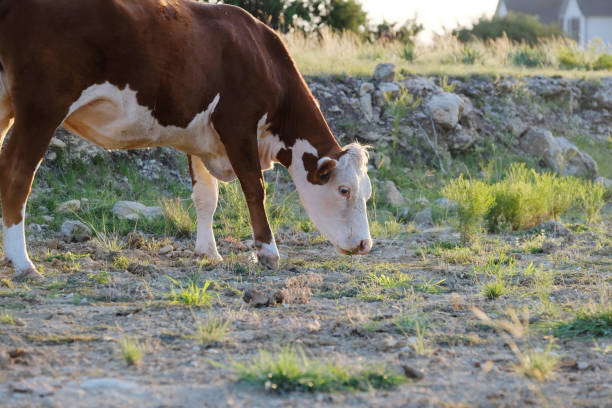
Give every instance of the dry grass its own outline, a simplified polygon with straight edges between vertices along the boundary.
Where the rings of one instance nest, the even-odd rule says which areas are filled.
[[[559,39],[542,42],[537,48],[538,52],[545,57],[547,64],[533,68],[513,65],[512,56],[525,49],[524,45],[513,43],[506,38],[483,42],[475,42],[465,45],[452,36],[442,36],[435,39],[431,45],[417,44],[414,51],[416,57],[412,62],[403,58],[405,47],[399,43],[363,43],[358,36],[350,33],[338,34],[324,29],[321,36],[312,35],[306,38],[299,33],[288,34],[283,36],[301,72],[306,75],[333,75],[370,76],[377,64],[384,62],[394,63],[400,73],[403,69],[406,73],[424,75],[437,75],[441,74],[453,76],[476,75],[492,75],[511,74],[517,76],[522,76],[539,74],[553,76],[600,78],[610,75],[610,71],[570,70],[560,68],[560,54],[569,49],[573,52],[584,53],[568,41]]]

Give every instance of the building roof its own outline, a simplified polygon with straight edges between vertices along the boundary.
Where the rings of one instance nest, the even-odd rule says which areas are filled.
[[[592,17],[599,16],[604,17],[612,16],[612,0],[578,0],[579,6],[583,14],[587,17]]]
[[[500,4],[502,1],[506,6],[508,12],[522,13],[527,14],[534,15],[539,17],[540,22],[547,24],[554,23],[560,21],[561,6],[564,4],[564,0],[500,0]],[[608,3],[612,6],[612,0],[584,0],[587,2],[602,3]]]

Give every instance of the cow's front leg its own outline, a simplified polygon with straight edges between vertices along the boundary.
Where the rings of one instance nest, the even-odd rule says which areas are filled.
[[[253,233],[254,244],[257,252],[259,262],[264,265],[273,269],[278,269],[280,257],[268,220],[264,205],[265,197],[265,186],[259,158],[257,139],[255,132],[258,118],[237,120],[232,114],[228,114],[228,107],[239,106],[231,104],[220,107],[213,117],[213,122],[224,144],[233,169],[241,185],[248,207]]]
[[[213,218],[218,202],[218,184],[216,179],[208,172],[200,158],[188,155],[193,188],[192,193],[192,199],[196,208],[197,218],[197,234],[195,250],[196,254],[207,257],[211,262],[216,263],[222,261],[222,257],[218,254],[215,238],[213,232]]]

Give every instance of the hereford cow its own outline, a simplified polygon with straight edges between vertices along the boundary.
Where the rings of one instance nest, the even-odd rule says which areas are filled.
[[[365,207],[371,192],[366,151],[356,143],[340,148],[307,86],[279,36],[237,6],[209,5],[183,0],[0,0],[0,146],[11,125],[13,130],[0,155],[0,176],[5,254],[15,268],[15,279],[39,277],[27,253],[24,231],[25,209],[33,178],[56,128],[61,125],[76,134],[107,149],[129,149],[170,145],[188,154],[193,185],[193,197],[198,219],[196,252],[215,261],[220,260],[211,226],[218,199],[217,181],[239,180],[249,208],[255,244],[260,262],[276,269],[280,258],[264,207],[265,192],[262,172],[278,162],[287,167],[311,220],[342,254],[367,254],[372,247]]]

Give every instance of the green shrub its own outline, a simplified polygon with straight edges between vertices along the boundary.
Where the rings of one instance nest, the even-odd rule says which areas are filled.
[[[541,49],[536,48],[529,46],[525,46],[520,48],[516,51],[510,53],[509,58],[514,66],[521,66],[533,68],[534,67],[541,67],[550,65],[549,59],[546,53]]]
[[[567,48],[569,47],[564,47],[559,49],[558,54],[558,61],[560,69],[588,69],[589,65],[584,54],[578,50]]]
[[[443,194],[448,198],[458,203],[458,218],[460,231],[464,240],[469,241],[481,228],[481,223],[484,216],[490,208],[494,200],[492,195],[490,186],[481,181],[473,181],[464,179],[462,175],[459,178],[451,180],[449,184],[443,189]]]
[[[483,57],[479,50],[471,47],[464,47],[461,53],[457,56],[457,60],[463,64],[468,65],[473,65],[477,63],[482,61]]]
[[[525,14],[515,13],[510,13],[505,16],[501,17],[496,16],[490,19],[486,18],[482,18],[470,29],[461,29],[452,33],[461,41],[466,42],[473,41],[474,39],[489,40],[506,36],[511,40],[515,42],[525,42],[531,45],[535,45],[539,40],[547,38],[561,37],[565,36],[560,26],[556,25],[548,25],[540,23],[537,17]]]
[[[593,64],[593,69],[598,70],[612,70],[612,54],[602,53]]]

